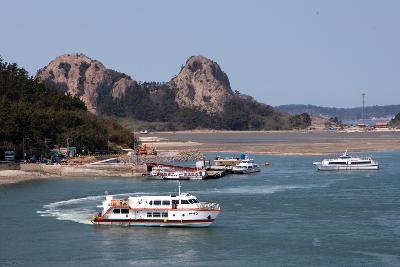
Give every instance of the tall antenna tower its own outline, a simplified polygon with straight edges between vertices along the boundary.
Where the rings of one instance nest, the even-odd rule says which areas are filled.
[[[365,111],[365,95],[367,94],[363,93],[362,94],[362,120],[365,120],[365,114],[366,116]]]

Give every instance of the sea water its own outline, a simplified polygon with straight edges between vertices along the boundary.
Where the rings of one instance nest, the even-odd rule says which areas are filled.
[[[142,178],[103,178],[57,179],[30,182],[0,187],[0,266],[312,266],[400,266],[400,153],[374,153],[374,158],[381,163],[381,169],[377,171],[317,172],[312,163],[322,157],[278,156],[254,156],[257,162],[272,162],[271,166],[262,168],[261,173],[245,175],[230,175],[217,180],[189,181],[182,182],[182,191],[194,194],[202,201],[218,202],[221,206],[222,212],[211,226],[206,228],[123,227],[119,226],[91,225],[88,218],[99,210],[95,208],[104,198],[104,191],[118,195],[167,194],[177,192],[177,182]]]

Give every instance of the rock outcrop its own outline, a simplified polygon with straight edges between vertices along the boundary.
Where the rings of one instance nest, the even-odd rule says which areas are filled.
[[[85,104],[90,112],[96,113],[99,96],[104,95],[115,99],[123,97],[127,93],[134,88],[136,82],[127,75],[108,69],[100,62],[92,59],[82,54],[66,54],[58,57],[52,61],[45,67],[39,70],[36,77],[45,83],[55,87],[73,96],[78,96]]]
[[[209,113],[223,112],[224,103],[232,97],[233,93],[227,76],[221,69],[217,63],[203,56],[193,56],[188,59],[178,75],[173,78],[170,82],[170,86],[176,91],[176,101],[180,107],[198,108]]]

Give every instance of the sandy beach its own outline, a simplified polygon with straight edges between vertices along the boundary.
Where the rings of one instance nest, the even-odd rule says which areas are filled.
[[[18,183],[35,180],[41,180],[48,179],[54,177],[54,176],[48,174],[44,174],[39,172],[33,172],[18,170],[0,170],[0,185],[13,184]]]
[[[183,149],[197,149],[202,152],[240,152],[264,154],[277,155],[324,155],[340,153],[347,149],[353,152],[372,152],[395,151],[400,150],[400,131],[374,132],[338,132],[316,131],[191,131],[185,131],[183,132],[164,132],[152,133],[152,135],[160,137],[161,141],[158,143],[153,142],[152,145],[164,149],[176,150]]]

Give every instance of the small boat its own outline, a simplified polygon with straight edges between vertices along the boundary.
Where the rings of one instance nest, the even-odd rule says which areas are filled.
[[[138,133],[142,134],[148,134],[149,133],[148,130],[143,130]]]
[[[194,196],[188,193],[181,193],[179,183],[179,190],[177,195],[173,194],[166,196],[137,196],[120,199],[114,198],[110,195],[106,195],[106,198],[99,207],[103,210],[92,217],[90,221],[94,224],[99,224],[133,226],[161,226],[184,227],[206,227],[213,223],[221,210],[219,204],[215,203],[201,202]]]
[[[379,169],[379,163],[374,161],[371,157],[362,157],[364,158],[357,157],[353,157],[347,154],[347,149],[339,158],[333,159],[325,159],[320,162],[316,162],[312,163],[317,167],[318,170],[375,170]]]
[[[259,166],[256,163],[255,164],[253,159],[248,158],[247,154],[246,157],[238,164],[232,168],[232,172],[234,173],[243,174],[259,172],[261,171]]]
[[[154,166],[149,174],[154,177],[162,177],[171,173],[174,172],[174,169],[170,167],[161,165],[157,165],[159,166]]]
[[[240,163],[240,160],[241,159],[232,157],[233,158],[227,158],[217,157],[214,161],[215,166],[234,166]]]
[[[166,180],[201,180],[205,178],[206,177],[206,173],[204,170],[192,171],[187,171],[179,170],[181,171],[176,171],[171,173],[167,173],[167,174],[162,176],[163,179]]]

